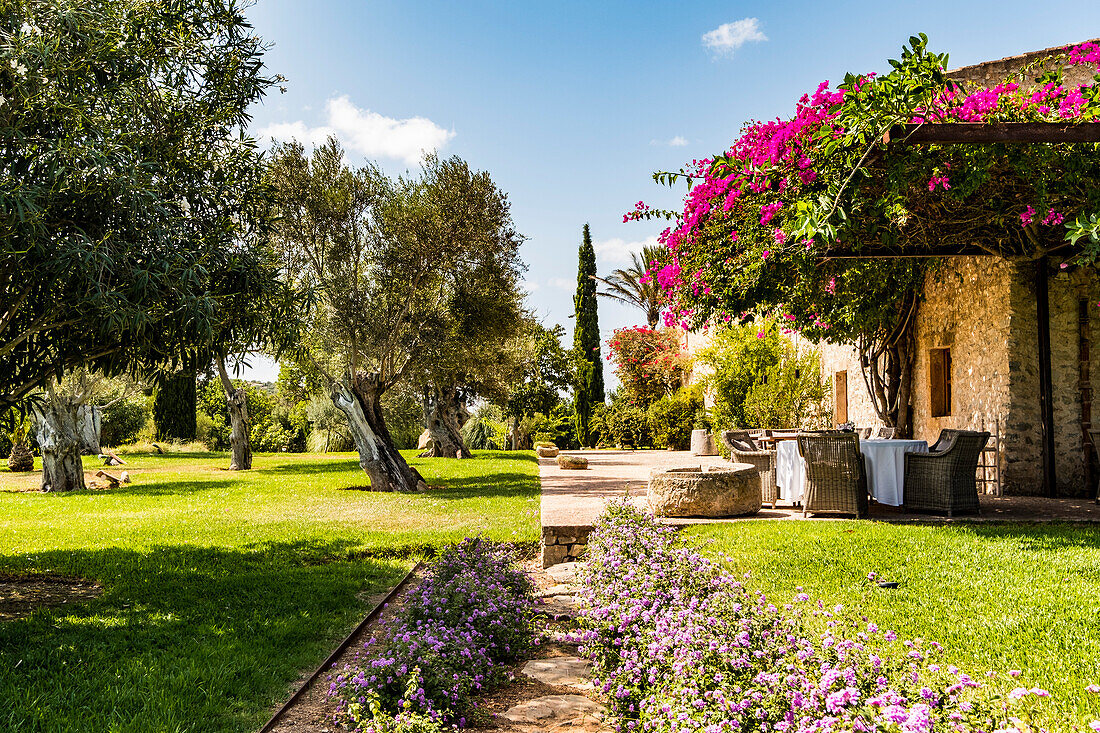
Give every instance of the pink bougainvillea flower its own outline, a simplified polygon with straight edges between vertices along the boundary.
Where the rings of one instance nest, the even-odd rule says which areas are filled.
[[[1021,226],[1026,227],[1032,223],[1035,213],[1036,213],[1033,207],[1029,205],[1026,208],[1024,212],[1020,214]]]
[[[1057,212],[1051,207],[1042,221],[1042,225],[1055,226],[1063,222],[1064,218],[1062,214]]]
[[[1100,693],[1100,685],[1095,684],[1091,684],[1086,687],[1086,691],[1090,693],[1096,694]]]

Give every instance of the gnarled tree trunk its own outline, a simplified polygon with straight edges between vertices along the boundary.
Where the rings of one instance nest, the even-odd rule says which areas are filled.
[[[876,413],[886,426],[896,427],[896,437],[907,438],[912,436],[910,405],[913,360],[915,355],[915,319],[919,301],[915,293],[909,296],[899,313],[898,321],[888,333],[862,339],[859,344],[861,370]]]
[[[102,417],[101,409],[97,406],[84,403],[76,406],[76,422],[81,454],[92,455],[97,455],[102,452],[100,441]]]
[[[331,386],[331,400],[347,416],[351,433],[357,448],[360,465],[370,478],[372,491],[419,491],[427,488],[422,476],[407,464],[394,445],[384,421],[381,405],[381,397],[386,388],[381,385],[377,374],[360,372],[348,377],[348,385],[338,381]]]
[[[52,392],[43,403],[34,407],[37,437],[42,456],[43,470],[41,484],[41,491],[70,491],[86,488],[81,457],[80,408],[87,406]]]
[[[425,425],[432,438],[432,444],[426,453],[428,457],[471,458],[472,454],[465,444],[462,429],[470,417],[465,398],[461,390],[452,386],[444,388],[429,386],[425,388],[423,405]]]
[[[226,397],[228,410],[230,415],[231,433],[230,439],[232,456],[229,470],[249,470],[252,466],[252,455],[249,430],[250,424],[247,406],[247,393],[244,387],[235,387],[229,377],[225,367],[224,358],[219,356],[217,360],[219,375]]]

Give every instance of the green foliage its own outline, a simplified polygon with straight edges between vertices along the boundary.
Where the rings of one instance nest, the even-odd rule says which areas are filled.
[[[312,427],[307,440],[308,449],[313,452],[345,451],[354,449],[354,443],[349,431],[347,419],[335,405],[327,394],[322,393],[313,396],[306,409],[307,417]]]
[[[9,0],[0,5],[3,45],[0,51],[0,137],[4,146],[0,191],[0,313],[6,314],[0,323],[0,409],[10,406],[71,368],[84,364],[111,374],[172,366],[219,339],[220,303],[247,282],[273,277],[263,240],[270,218],[259,150],[243,132],[253,107],[273,80],[264,77],[263,44],[235,0],[185,0],[178,2]],[[193,433],[185,424],[174,432]]]
[[[551,328],[547,328],[532,318],[525,321],[525,327],[517,337],[521,368],[509,392],[509,396],[504,405],[504,416],[514,419],[551,411],[562,402],[561,393],[572,384],[573,373],[569,355],[561,345],[564,329],[556,324]]]
[[[237,388],[244,386],[250,425],[250,442],[253,450],[259,452],[301,452],[305,450],[310,430],[309,403],[304,401],[291,405],[285,404],[277,395],[258,385],[235,378],[233,385]],[[205,382],[199,392],[198,407],[200,428],[197,437],[213,451],[229,450],[231,429],[225,393],[220,380],[210,379]],[[347,423],[342,414],[337,412],[333,419]],[[341,449],[347,449],[347,443],[340,442]],[[315,449],[323,452],[324,443]],[[283,392],[289,396],[296,394]]]
[[[647,417],[655,445],[676,450],[687,450],[690,446],[691,433],[695,426],[697,416],[703,409],[703,400],[701,390],[697,388],[681,388],[671,395],[666,395],[650,405],[647,411]]]
[[[585,224],[578,256],[578,283],[574,301],[574,311],[576,322],[574,333],[573,357],[575,361],[574,380],[574,397],[576,441],[583,446],[590,446],[593,441],[589,423],[594,406],[605,400],[596,290],[596,261],[589,226]]]
[[[646,411],[637,405],[625,399],[616,394],[611,403],[607,408],[604,418],[607,432],[607,437],[612,445],[637,448],[653,444],[652,432]]]
[[[504,422],[503,410],[491,404],[485,404],[480,407],[463,428],[463,436],[468,447],[475,450],[479,449],[500,450],[506,449],[507,426]]]
[[[134,441],[152,418],[152,412],[149,399],[139,392],[125,397],[101,410],[101,424],[100,443],[104,446],[117,447]]]
[[[706,378],[706,384],[715,401],[713,420],[721,429],[738,428],[821,428],[828,421],[830,388],[828,382],[820,377],[820,357],[812,350],[799,350],[789,338],[781,333],[774,318],[763,318],[743,324],[713,329],[710,345],[699,354],[699,360],[713,371]]]
[[[548,413],[538,413],[525,417],[520,424],[520,433],[529,437],[533,443],[545,442],[552,443],[562,449],[574,449],[582,447],[578,443],[574,421],[576,416],[571,404],[561,403]]]
[[[196,431],[197,388],[195,372],[183,371],[164,378],[155,391],[153,406],[153,418],[156,430],[156,439],[161,440],[176,440],[189,441],[195,439]]]

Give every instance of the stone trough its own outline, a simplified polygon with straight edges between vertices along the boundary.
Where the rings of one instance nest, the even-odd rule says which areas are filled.
[[[691,466],[653,470],[648,485],[648,504],[655,516],[672,517],[729,517],[756,514],[762,507],[761,481],[758,470],[753,465],[733,463],[721,466]]]

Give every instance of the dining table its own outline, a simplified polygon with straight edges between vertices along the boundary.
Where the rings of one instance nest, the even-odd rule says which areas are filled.
[[[871,439],[859,441],[859,448],[865,459],[869,494],[880,504],[892,506],[902,506],[904,502],[904,457],[906,452],[927,453],[929,449],[926,441],[901,439]],[[805,462],[799,454],[797,440],[785,440],[776,443],[776,481],[779,499],[795,503],[802,503],[805,475]]]

